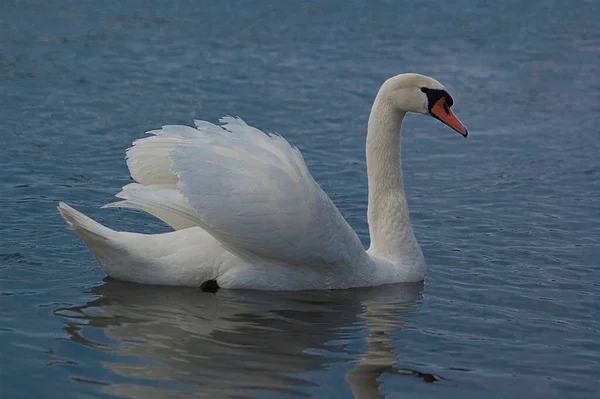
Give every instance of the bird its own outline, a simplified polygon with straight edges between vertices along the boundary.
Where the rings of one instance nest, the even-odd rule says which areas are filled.
[[[136,209],[147,212],[172,227],[173,231],[160,234],[142,234],[112,230],[62,202],[57,206],[60,214],[85,243],[110,278],[144,284],[200,287],[204,291],[215,292],[219,289],[277,290],[281,291],[342,289],[422,281],[426,273],[426,263],[410,221],[402,174],[400,139],[401,126],[406,114],[412,112],[436,118],[466,138],[469,132],[451,110],[454,100],[446,88],[434,78],[414,73],[405,73],[385,79],[375,98],[367,124],[366,147],[366,163],[368,180],[368,200],[367,217],[371,245],[367,250],[338,209],[311,175],[298,148],[291,145],[280,135],[264,132],[245,123],[241,118],[229,116],[221,118],[217,124],[195,119],[195,126],[169,125],[147,132],[150,136],[135,140],[126,153],[126,161],[133,181],[115,196],[121,200],[104,206]]]

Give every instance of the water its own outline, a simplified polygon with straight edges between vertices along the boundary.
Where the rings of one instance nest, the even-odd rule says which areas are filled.
[[[600,142],[597,138],[600,110],[600,3],[589,1],[478,2],[465,0],[435,4],[429,1],[277,2],[120,1],[51,3],[9,0],[0,2],[0,325],[0,397],[61,397],[351,397],[562,398],[597,397],[600,356],[599,330]],[[434,76],[448,87],[456,99],[455,112],[472,133],[466,140],[434,120],[412,115],[404,122],[403,163],[413,224],[429,266],[425,284],[315,293],[200,292],[194,289],[146,287],[106,280],[99,266],[73,232],[67,231],[54,206],[62,199],[114,229],[162,233],[168,228],[150,216],[128,211],[98,209],[129,181],[123,155],[132,140],[163,124],[191,124],[193,117],[214,120],[225,114],[240,115],[253,125],[280,133],[302,150],[312,172],[368,246],[364,146],[366,118],[379,84],[388,76],[410,70]]]

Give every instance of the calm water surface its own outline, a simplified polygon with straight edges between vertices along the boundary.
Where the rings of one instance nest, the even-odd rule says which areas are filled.
[[[600,154],[600,3],[592,1],[510,1],[498,3],[463,0],[432,5],[431,1],[269,2],[154,1],[54,2],[3,0],[0,7],[0,397],[129,397],[150,398],[187,396],[292,398],[297,397],[598,398],[600,362]],[[190,124],[193,118],[214,120],[225,114],[239,115],[258,127],[280,133],[302,150],[312,172],[368,246],[366,219],[365,125],[372,99],[384,78],[408,70],[432,75],[448,86],[456,100],[455,111],[472,133],[466,141],[436,120],[415,116],[407,117],[403,135],[403,162],[413,224],[429,265],[427,280],[423,284],[315,293],[218,292],[215,296],[192,289],[146,287],[106,280],[98,264],[74,233],[66,230],[55,208],[62,199],[114,229],[162,233],[168,228],[150,216],[130,211],[98,209],[130,181],[123,157],[132,140],[163,124]]]

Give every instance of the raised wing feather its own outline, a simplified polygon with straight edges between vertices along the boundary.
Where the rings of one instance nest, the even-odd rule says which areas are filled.
[[[195,121],[197,129],[185,126],[165,126],[161,129],[149,132],[152,136],[137,140],[127,152],[127,163],[132,177],[139,183],[126,186],[117,196],[125,201],[107,205],[139,209],[150,213],[177,229],[186,228],[195,225],[203,228],[236,255],[247,258],[260,258],[297,265],[341,265],[356,262],[364,255],[364,249],[357,236],[328,197],[312,178],[299,151],[278,135],[266,134],[237,118],[228,117],[221,119],[222,126],[203,121]]]
[[[359,239],[335,206],[311,176],[299,151],[278,135],[266,134],[236,118],[229,117],[221,119],[222,127],[202,121],[196,121],[198,129],[195,135],[182,135],[170,153],[171,169],[178,178],[177,186],[194,210],[201,221],[201,226],[231,249],[297,265],[329,265],[346,264],[357,261],[365,252]]]

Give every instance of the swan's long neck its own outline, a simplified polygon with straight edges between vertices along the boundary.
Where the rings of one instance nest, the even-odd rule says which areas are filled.
[[[409,218],[409,212],[404,191],[400,154],[400,131],[405,112],[395,109],[385,97],[377,96],[369,117],[366,150],[369,195],[368,200],[368,220],[371,242],[369,253],[404,265],[424,262],[421,251],[413,233]]]

